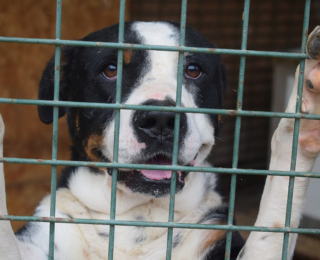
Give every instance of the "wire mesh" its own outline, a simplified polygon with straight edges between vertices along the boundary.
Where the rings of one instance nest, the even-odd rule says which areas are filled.
[[[49,106],[53,106],[53,121],[52,160],[47,160],[16,158],[0,158],[0,162],[13,163],[51,165],[52,169],[51,178],[51,194],[50,217],[11,216],[13,215],[0,216],[0,220],[7,220],[37,222],[50,222],[49,249],[49,259],[54,260],[54,245],[55,223],[91,224],[110,225],[109,246],[108,260],[113,260],[113,254],[115,230],[117,225],[124,226],[162,227],[168,229],[166,259],[171,260],[172,240],[173,228],[228,230],[225,256],[225,260],[229,260],[232,235],[232,231],[280,232],[284,234],[283,254],[282,259],[287,259],[288,239],[290,233],[320,234],[320,229],[290,228],[290,221],[294,181],[294,177],[303,177],[320,178],[320,173],[306,172],[294,172],[296,160],[300,118],[320,120],[320,115],[309,114],[305,115],[300,114],[304,66],[304,59],[308,58],[305,52],[310,10],[311,0],[305,0],[305,5],[302,38],[301,53],[291,53],[247,50],[248,23],[249,19],[250,0],[244,0],[242,45],[241,50],[229,49],[218,49],[188,47],[184,46],[187,11],[187,0],[182,0],[181,7],[180,39],[179,46],[167,46],[132,44],[124,44],[124,28],[125,0],[120,0],[119,31],[118,43],[93,42],[61,40],[61,34],[62,0],[56,0],[56,39],[39,39],[8,37],[0,37],[0,42],[55,45],[54,100],[48,101],[0,98],[0,103]],[[113,48],[118,49],[118,71],[116,97],[116,104],[110,104],[59,101],[60,55],[60,47],[64,45]],[[237,110],[188,108],[181,106],[181,95],[183,72],[183,58],[184,52],[195,52],[211,54],[228,54],[240,56],[240,65]],[[125,105],[121,104],[123,49],[155,50],[179,52],[177,87],[176,100],[176,107],[168,107]],[[59,106],[66,107],[91,107],[115,110],[115,125],[113,159],[112,163],[57,160],[58,116]],[[247,56],[282,57],[280,58],[300,59],[300,75],[299,80],[296,113],[280,113],[242,110],[242,100],[243,96],[245,64]],[[120,109],[139,110],[166,111],[175,112],[174,142],[172,166],[129,164],[118,163],[119,130],[120,114]],[[236,122],[232,168],[200,167],[177,166],[179,134],[180,113],[203,113],[236,116]],[[92,166],[112,168],[112,182],[110,220],[55,218],[56,181],[58,165],[65,166]],[[237,169],[241,120],[243,116],[291,118],[295,119],[292,160],[290,171],[278,171]],[[177,171],[192,171],[211,172],[227,174],[232,174],[229,206],[228,225],[223,225],[174,223],[174,211],[176,176]],[[169,213],[168,222],[116,221],[116,196],[117,174],[118,168],[137,169],[172,170]],[[237,174],[260,175],[290,176],[286,219],[285,228],[276,228],[249,226],[239,226],[233,225],[236,184],[236,178]]]

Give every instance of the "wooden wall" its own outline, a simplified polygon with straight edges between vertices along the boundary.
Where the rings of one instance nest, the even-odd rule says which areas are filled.
[[[54,53],[54,46],[45,45],[0,43],[0,97],[9,98],[37,99],[38,85],[44,66]],[[52,125],[45,125],[39,120],[36,106],[0,104],[0,112],[3,117],[6,127],[4,143],[4,157],[51,159],[51,149]],[[0,1],[0,35],[10,37],[51,38],[55,38],[55,1],[51,0],[36,1],[32,0],[22,1]],[[9,214],[16,215],[31,215],[41,198],[50,192],[50,180],[51,166],[45,166],[14,164],[5,163],[5,172],[8,209]],[[119,0],[69,0],[62,3],[62,39],[79,39],[94,31],[118,22],[119,16]],[[65,118],[61,118],[59,124],[58,159],[69,159],[69,149],[70,143]],[[15,231],[24,224],[20,222],[11,222]]]

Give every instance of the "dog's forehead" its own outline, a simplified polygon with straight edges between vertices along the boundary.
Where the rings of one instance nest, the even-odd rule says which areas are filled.
[[[143,85],[150,92],[158,90],[158,85],[167,85],[166,83],[170,82],[169,85],[176,86],[177,69],[178,65],[178,52],[164,51],[146,50],[147,58],[144,63],[143,61],[145,74],[140,79],[139,85]],[[131,30],[135,32],[141,44],[173,46],[177,46],[179,42],[179,28],[170,23],[166,22],[136,22],[131,25]]]
[[[137,22],[133,23],[132,28],[139,36],[143,44],[158,45],[173,46],[177,46],[179,42],[179,30],[171,24],[170,23],[160,22]]]

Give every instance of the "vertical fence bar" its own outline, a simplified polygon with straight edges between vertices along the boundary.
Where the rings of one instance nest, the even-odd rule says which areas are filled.
[[[240,61],[239,78],[238,87],[237,106],[237,110],[242,110],[243,93],[244,83],[246,56],[241,56]],[[241,50],[246,50],[247,46],[248,27],[249,17],[250,4],[250,0],[245,0],[244,5],[243,20],[242,37]],[[233,154],[232,168],[237,168],[238,162],[239,145],[240,137],[241,121],[241,117],[237,116],[236,120],[235,129],[234,141]],[[233,225],[234,211],[235,198],[236,188],[236,174],[232,174],[231,180],[230,197],[229,202],[228,225]],[[232,231],[228,231],[226,241],[225,260],[230,260],[231,251]]]
[[[123,63],[123,50],[118,49],[118,54],[117,73],[116,96],[116,104],[120,104],[121,102],[122,79]],[[115,219],[116,209],[116,199],[117,179],[118,169],[114,168],[112,171],[112,183],[111,196],[110,215],[110,219],[113,220]],[[119,134],[120,122],[120,109],[115,110],[115,122],[114,137],[113,158],[113,162],[118,163]],[[118,42],[123,44],[124,38],[125,11],[125,0],[121,0],[120,3],[119,25],[119,29]],[[115,229],[115,225],[110,225],[109,238],[109,242],[108,259],[111,260],[113,259]]]
[[[177,80],[176,104],[176,108],[181,106],[182,85],[183,75],[183,62],[184,54],[183,52],[179,52]],[[177,165],[178,159],[179,138],[180,124],[180,113],[176,113],[175,116],[174,135],[173,148],[173,152],[172,165]],[[168,222],[173,222],[174,220],[175,193],[176,189],[176,184],[177,172],[172,170],[171,184],[170,189],[170,198],[169,213]],[[186,24],[187,4],[187,0],[182,0],[181,8],[180,31],[179,46],[183,46],[185,43],[185,30]],[[167,246],[166,259],[171,260],[173,228],[168,228],[167,241]]]
[[[311,0],[305,0],[305,7],[303,25],[302,37],[301,52],[304,53],[305,51],[308,33],[308,29],[309,21],[310,10]],[[292,153],[290,170],[295,172],[297,155],[298,141],[299,133],[300,119],[295,119],[293,138]],[[303,86],[304,78],[305,60],[301,60],[300,62],[299,75],[297,96],[296,105],[296,113],[300,114],[301,109]],[[290,227],[292,209],[292,205],[294,186],[294,177],[290,176],[289,180],[288,195],[286,211],[285,227]],[[288,256],[289,233],[284,233],[284,238],[282,254],[282,259],[287,260]]]
[[[54,101],[58,101],[59,99],[60,72],[60,52],[61,46],[55,46],[55,56],[54,79]],[[52,160],[57,160],[58,133],[58,123],[59,107],[53,107],[53,121],[52,144]],[[51,172],[51,184],[50,213],[50,217],[55,217],[56,199],[56,186],[57,170],[57,166],[52,165]],[[56,39],[61,39],[61,28],[62,4],[62,0],[57,0],[56,5]],[[55,224],[53,221],[49,226],[49,259],[54,260],[54,244],[55,228]]]

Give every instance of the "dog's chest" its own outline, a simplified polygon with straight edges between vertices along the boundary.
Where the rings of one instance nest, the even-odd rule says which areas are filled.
[[[160,241],[165,241],[167,229],[166,228],[146,227],[141,225],[139,226],[116,226],[115,231],[115,246],[116,248],[126,252],[135,251],[140,251],[140,248],[155,241],[159,241],[158,246],[164,246]],[[139,222],[168,222],[168,208],[158,206],[152,203],[148,203],[143,205],[136,207],[128,212],[116,216],[116,219],[119,220]],[[101,225],[97,225],[96,229],[101,238],[105,240],[109,240],[109,226]],[[110,219],[110,215],[93,212],[90,212],[92,219]],[[180,219],[180,214],[176,213],[176,220]]]

